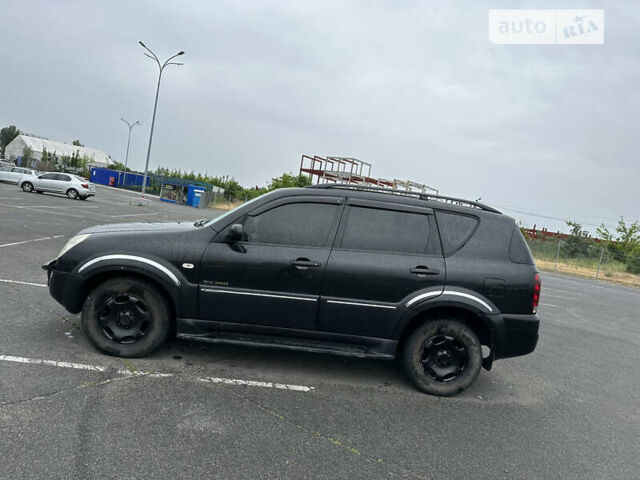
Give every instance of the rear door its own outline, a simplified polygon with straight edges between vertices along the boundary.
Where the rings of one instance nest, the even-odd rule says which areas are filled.
[[[226,239],[229,226],[224,230],[208,246],[202,259],[200,289],[200,318],[229,323],[309,330],[314,330],[322,280],[343,207],[344,197],[311,197],[303,196],[276,200],[258,208],[237,222],[243,225],[245,236],[242,241],[229,243]]]
[[[52,182],[54,190],[59,193],[66,193],[67,189],[71,187],[70,183],[71,181],[71,176],[64,174],[56,174],[56,179]]]
[[[9,181],[11,177],[11,167],[0,167],[0,181]]]
[[[440,291],[444,288],[445,268],[433,213],[429,208],[384,202],[350,199],[346,208],[329,261],[323,285],[317,328],[322,331],[363,336],[389,338],[408,298],[418,291],[432,288]]]
[[[22,176],[26,173],[28,173],[29,172],[25,169],[18,167],[13,167],[12,166],[11,171],[9,174],[9,181],[15,183],[17,183]]]

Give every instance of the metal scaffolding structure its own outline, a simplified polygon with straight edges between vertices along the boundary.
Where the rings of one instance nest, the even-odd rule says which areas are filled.
[[[393,179],[393,180],[371,176],[371,164],[355,158],[332,156],[312,156],[302,154],[299,173],[308,175],[313,184],[342,183],[383,187],[393,189],[402,189],[422,193],[440,193],[437,189],[428,185],[408,180]]]

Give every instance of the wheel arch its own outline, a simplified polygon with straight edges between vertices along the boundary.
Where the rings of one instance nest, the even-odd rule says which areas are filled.
[[[171,319],[174,324],[177,313],[177,299],[175,293],[170,290],[167,286],[152,275],[145,271],[128,269],[126,270],[114,268],[105,268],[98,271],[93,271],[83,284],[81,296],[81,304],[83,304],[87,297],[97,286],[106,281],[116,278],[133,278],[147,282],[154,286],[163,296],[170,308]]]

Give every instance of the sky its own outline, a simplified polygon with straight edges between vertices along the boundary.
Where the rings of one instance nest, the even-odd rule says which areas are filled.
[[[620,215],[628,221],[640,220],[640,172],[639,151],[640,71],[640,3],[633,1],[359,1],[145,1],[0,1],[2,23],[0,49],[0,126],[14,124],[24,131],[67,142],[79,138],[83,144],[106,151],[114,160],[124,161],[128,130],[120,118],[143,123],[133,130],[128,166],[143,170],[159,69],[138,44],[139,39],[164,59],[183,49],[182,66],[168,66],[163,74],[150,163],[151,169],[161,166],[232,176],[245,186],[263,185],[284,172],[298,172],[301,154],[355,157],[372,164],[373,176],[411,180],[436,187],[442,194],[472,199],[479,198],[529,226],[566,230],[564,220],[578,220],[591,232],[602,222],[614,228]],[[488,40],[488,12],[490,8],[592,8],[605,10],[605,45],[495,45]]]

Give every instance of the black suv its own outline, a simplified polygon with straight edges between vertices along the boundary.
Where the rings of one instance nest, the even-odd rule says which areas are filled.
[[[265,194],[213,220],[192,223],[114,224],[85,229],[69,241],[58,257],[46,265],[50,294],[71,313],[82,313],[82,325],[92,343],[106,353],[126,357],[149,355],[171,335],[194,340],[256,345],[384,359],[401,358],[408,375],[419,389],[434,395],[453,395],[471,385],[483,365],[489,371],[493,360],[532,353],[537,343],[539,322],[536,312],[540,294],[540,279],[528,246],[514,220],[487,206],[474,202],[418,193],[345,185],[324,185],[305,188],[281,189]]]

